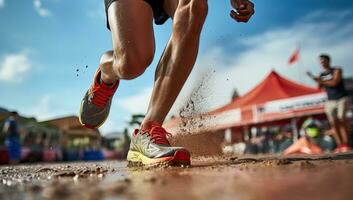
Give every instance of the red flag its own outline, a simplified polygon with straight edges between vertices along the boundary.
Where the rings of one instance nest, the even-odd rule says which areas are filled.
[[[298,47],[293,53],[289,59],[288,62],[289,65],[291,65],[298,61],[299,59],[300,50]]]

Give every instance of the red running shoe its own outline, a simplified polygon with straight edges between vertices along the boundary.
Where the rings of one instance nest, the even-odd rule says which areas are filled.
[[[119,85],[119,80],[114,85],[110,86],[105,83],[100,79],[101,75],[100,69],[98,69],[94,77],[94,81],[90,88],[86,93],[81,102],[79,117],[80,123],[84,126],[88,128],[94,129],[100,127],[104,123],[107,118],[109,114],[110,109],[113,96]]]
[[[152,128],[148,130],[140,130],[136,129],[133,134],[131,140],[130,148],[127,157],[130,166],[150,165],[154,166],[155,165],[157,166],[167,164],[165,165],[177,166],[190,165],[190,155],[189,151],[184,148],[180,147],[172,147],[167,139],[167,135],[169,135],[166,130],[159,125],[154,124],[156,125],[152,125]]]

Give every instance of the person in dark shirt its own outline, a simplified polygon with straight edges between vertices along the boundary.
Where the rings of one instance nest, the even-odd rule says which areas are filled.
[[[309,71],[308,74],[312,79],[318,83],[319,87],[324,88],[327,94],[328,100],[325,105],[325,111],[328,119],[334,131],[333,135],[335,139],[337,146],[335,152],[346,152],[352,149],[348,146],[348,121],[346,117],[347,112],[350,107],[350,99],[344,85],[343,76],[343,70],[338,67],[331,67],[331,59],[329,55],[322,54],[320,57],[320,62],[324,70],[318,77],[313,76]]]
[[[6,120],[3,128],[3,132],[6,136],[6,141],[5,141],[8,151],[11,163],[14,164],[19,162],[21,158],[21,153],[20,136],[18,128],[18,113],[16,112],[11,112],[11,113],[10,117]]]

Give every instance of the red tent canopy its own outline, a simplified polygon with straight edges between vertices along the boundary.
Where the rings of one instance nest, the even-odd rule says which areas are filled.
[[[212,112],[212,114],[221,112],[232,109],[239,108],[247,106],[262,104],[270,101],[305,95],[313,94],[317,93],[321,93],[322,91],[318,89],[305,86],[294,82],[284,78],[274,71],[272,71],[265,79],[249,92],[230,103]]]
[[[244,95],[236,99],[230,103],[204,115],[210,117],[203,117],[197,116],[193,118],[199,118],[204,120],[202,128],[196,128],[196,132],[207,130],[216,130],[234,127],[240,127],[246,125],[265,123],[278,121],[295,117],[300,117],[315,114],[324,114],[323,104],[326,100],[326,95],[322,90],[306,86],[289,80],[272,71],[267,77],[254,88]],[[167,129],[175,132],[180,124],[182,120],[185,125],[185,119],[175,118],[164,125]]]

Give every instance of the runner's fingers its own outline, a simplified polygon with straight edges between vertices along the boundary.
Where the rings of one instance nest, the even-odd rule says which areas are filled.
[[[232,18],[238,22],[244,22],[245,23],[249,21],[250,19],[250,17],[238,16],[239,15],[235,16],[232,16]]]
[[[235,11],[239,14],[237,15],[245,16],[252,15],[254,11],[252,10],[237,10]]]
[[[254,5],[251,1],[245,0],[231,0],[231,3],[232,7],[238,11],[239,10],[254,10]]]
[[[242,4],[241,3],[239,0],[230,0],[231,4],[234,9],[241,9],[245,6],[242,6],[242,8],[240,8]]]
[[[245,6],[242,8],[236,9],[237,13],[239,13],[241,15],[253,15],[255,11],[254,10],[254,4],[252,2],[248,1],[247,1],[245,2],[243,3],[245,4],[241,4]]]
[[[247,15],[243,16],[244,15],[239,15],[238,13],[233,10],[232,10],[230,14],[231,17],[238,22],[248,22],[250,19],[252,15],[252,14]]]

